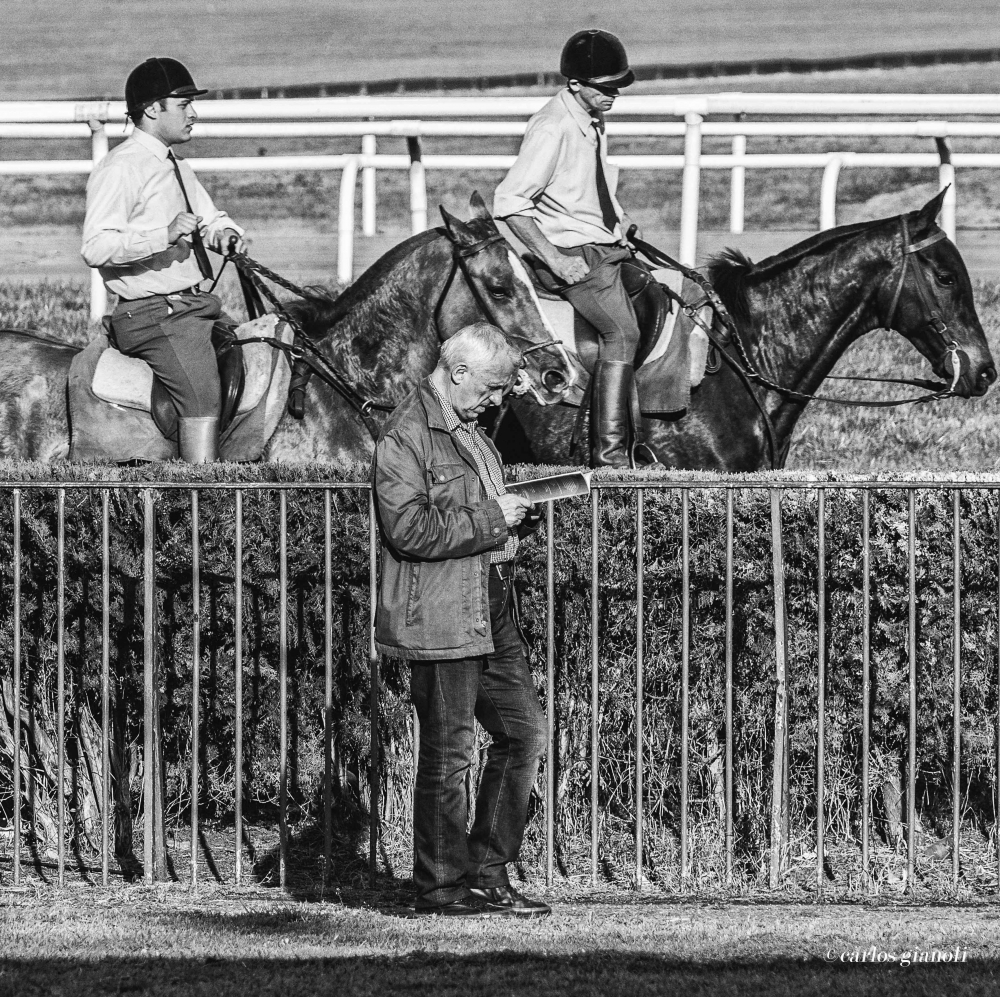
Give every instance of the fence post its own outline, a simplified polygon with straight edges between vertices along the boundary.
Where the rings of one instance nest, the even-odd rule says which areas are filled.
[[[824,231],[836,227],[836,205],[839,177],[844,161],[842,156],[834,156],[829,159],[824,169],[821,184],[820,207],[820,230]]]
[[[409,176],[410,180],[411,234],[418,234],[426,230],[428,226],[427,217],[427,201],[425,168],[422,159],[422,150],[420,136],[415,135],[407,137],[407,147],[410,160]]]
[[[98,270],[95,268],[90,270],[90,322],[100,322],[107,310],[108,302],[106,289],[102,278]],[[91,130],[91,159],[94,166],[108,153],[109,149],[108,139],[104,123],[92,118],[88,123]]]
[[[375,616],[377,592],[377,563],[378,541],[374,491],[369,492],[369,666],[370,684],[370,774],[369,778],[370,800],[369,839],[369,887],[375,888],[377,873],[377,854],[380,825],[379,803],[380,799],[379,773],[380,745],[378,728],[379,712],[379,654],[375,641]]]
[[[735,234],[740,234],[744,232],[745,217],[745,182],[746,168],[742,165],[733,165],[731,179],[731,194],[730,233]],[[734,135],[732,139],[732,155],[736,161],[742,160],[746,153],[747,140],[745,135]],[[743,118],[743,114],[735,116],[737,121]]]
[[[364,236],[371,237],[376,234],[376,171],[374,166],[367,165],[362,168],[362,231]],[[364,157],[377,155],[377,141],[374,133],[362,136],[361,152]]]
[[[339,199],[338,234],[338,281],[342,284],[350,284],[353,278],[353,248],[355,196],[359,157],[352,156],[347,158],[342,171]]]
[[[786,756],[787,691],[786,684],[786,656],[787,652],[785,586],[781,513],[781,489],[772,489],[770,494],[771,506],[775,634],[775,653],[776,675],[773,750],[769,885],[772,890],[779,888],[783,853],[785,848],[784,831],[784,789],[787,763]]]
[[[690,266],[694,266],[697,248],[697,236],[699,209],[700,183],[701,129],[703,119],[702,114],[690,112],[685,115],[685,133],[679,256],[680,262]]]
[[[955,173],[951,158],[951,151],[947,136],[934,137],[940,161],[939,168],[939,189],[947,189],[941,208],[940,219],[941,227],[951,241],[955,242],[957,229],[956,220],[957,196],[955,180]]]

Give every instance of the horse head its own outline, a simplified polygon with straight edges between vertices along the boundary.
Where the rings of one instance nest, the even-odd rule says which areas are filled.
[[[499,231],[481,196],[475,191],[470,198],[471,218],[465,223],[441,207],[445,234],[451,245],[452,268],[434,316],[441,336],[447,338],[469,322],[483,317],[500,328],[524,356],[525,366],[514,392],[521,394],[529,390],[541,405],[557,404],[576,380],[576,371],[565,349],[543,315],[534,289],[525,267]],[[468,296],[461,295],[459,284],[466,285]],[[457,271],[465,280],[454,281]]]
[[[976,310],[968,271],[956,247],[935,223],[945,194],[944,189],[920,209],[898,217],[901,257],[879,294],[878,306],[883,326],[902,333],[930,362],[936,375],[951,384],[953,393],[966,398],[983,395],[997,378],[997,371]]]

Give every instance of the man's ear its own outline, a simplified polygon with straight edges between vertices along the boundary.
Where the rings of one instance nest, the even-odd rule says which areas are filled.
[[[458,384],[463,381],[468,369],[466,363],[458,363],[450,372],[450,377],[453,383]]]

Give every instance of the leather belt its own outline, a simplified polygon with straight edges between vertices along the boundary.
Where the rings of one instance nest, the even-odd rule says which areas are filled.
[[[203,290],[198,284],[193,286],[175,291],[150,295],[137,299],[128,299],[119,296],[118,301],[121,303],[133,303],[148,300],[155,298],[165,298],[183,295],[199,295],[208,293]]]
[[[507,583],[513,580],[514,569],[513,562],[493,562],[490,567],[495,569],[498,576]]]

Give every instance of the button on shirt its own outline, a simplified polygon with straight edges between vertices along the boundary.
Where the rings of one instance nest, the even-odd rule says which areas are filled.
[[[87,205],[83,233],[82,257],[89,266],[98,268],[109,291],[129,300],[176,292],[197,285],[203,278],[186,237],[171,245],[168,241],[167,228],[178,214],[188,209],[168,155],[168,146],[139,129],[108,153],[94,169],[87,184]],[[225,212],[218,210],[189,165],[178,157],[178,163],[193,212],[202,217],[206,244],[213,245],[226,227],[244,234]],[[118,270],[113,265],[130,265]]]
[[[466,424],[459,419],[453,407],[443,396],[431,380],[430,385],[441,406],[446,425],[455,438],[470,452],[475,459],[482,487],[486,497],[494,499],[506,492],[503,479],[503,472],[495,454],[483,438],[476,422]],[[503,563],[513,560],[519,545],[519,537],[511,530],[508,534],[508,539],[503,547],[490,553],[490,563]]]
[[[531,117],[515,163],[495,191],[494,214],[500,218],[524,214],[535,220],[545,237],[555,246],[568,248],[591,244],[612,244],[621,236],[620,224],[610,231],[604,223],[598,193],[596,169],[597,144],[600,144],[604,172],[615,210],[620,219],[623,212],[615,196],[619,170],[607,163],[606,137],[594,127],[595,118],[581,106],[569,89],[564,89]]]

